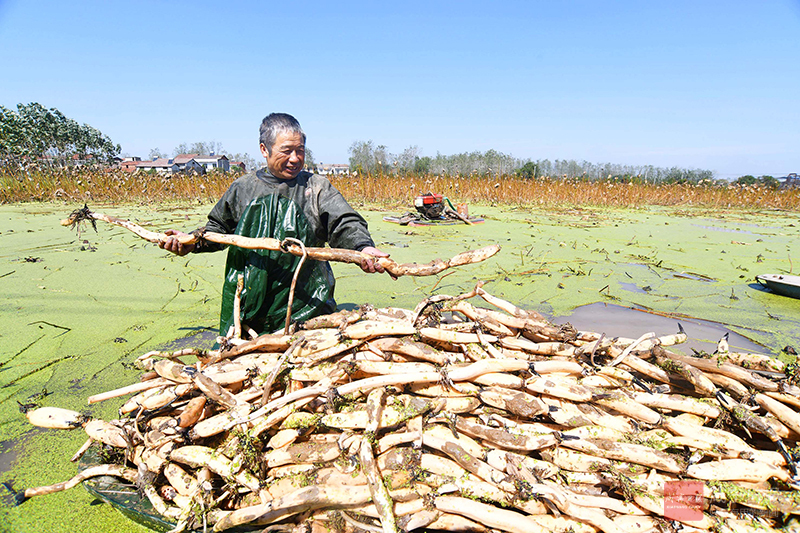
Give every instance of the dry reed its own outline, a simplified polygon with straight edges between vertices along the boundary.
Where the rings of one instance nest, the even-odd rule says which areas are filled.
[[[602,207],[639,207],[647,205],[716,208],[800,210],[800,189],[772,189],[757,185],[675,184],[629,183],[614,180],[596,181],[545,178],[525,179],[513,176],[425,176],[367,175],[355,177],[337,177],[330,179],[348,200],[392,206],[411,206],[414,196],[430,191],[444,194],[455,203],[554,206],[580,205]],[[176,202],[209,203],[217,200],[235,177],[231,174],[177,175],[170,177],[153,174],[68,168],[59,170],[33,171],[26,172],[0,168],[0,204],[49,201],[129,203]]]

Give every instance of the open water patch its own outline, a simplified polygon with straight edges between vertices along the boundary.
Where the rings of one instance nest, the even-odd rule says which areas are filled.
[[[669,348],[692,356],[692,349],[712,353],[716,350],[718,341],[727,333],[731,352],[765,353],[765,348],[746,337],[716,323],[696,318],[683,318],[679,319],[653,314],[644,310],[613,304],[599,302],[578,307],[569,316],[555,317],[551,320],[558,324],[569,322],[579,330],[603,333],[610,338],[618,337],[637,338],[646,333],[653,332],[657,336],[678,333],[678,322],[682,325],[688,337],[687,342]]]
[[[719,280],[700,274],[687,272],[673,273],[673,277],[682,279],[686,279],[696,281],[707,282],[711,283],[716,282]]]
[[[13,440],[8,440],[4,441],[0,441],[0,477],[3,477],[4,474],[10,471],[13,464],[16,460],[18,454],[17,451],[17,442]]]
[[[216,328],[204,327],[192,328],[195,332],[186,336],[178,338],[174,340],[157,347],[156,350],[165,352],[172,351],[177,351],[188,348],[207,349],[211,349],[215,343],[219,332]]]
[[[634,283],[619,282],[619,284],[622,289],[632,292],[643,294],[649,294],[653,290],[651,286],[647,285],[643,286],[640,286]]]
[[[723,232],[734,233],[749,234],[753,234],[753,232],[746,230],[719,227],[717,226],[711,226],[696,224],[691,225],[697,227],[704,229]]]

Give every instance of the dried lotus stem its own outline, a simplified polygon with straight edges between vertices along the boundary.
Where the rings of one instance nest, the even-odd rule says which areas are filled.
[[[288,358],[292,356],[298,347],[305,341],[305,337],[301,335],[293,342],[280,358],[263,385],[263,392],[261,396],[260,405],[263,407],[267,402],[270,395],[272,384]]]
[[[279,334],[263,334],[253,340],[247,341],[226,351],[220,352],[210,358],[207,364],[212,364],[223,360],[258,351],[273,352],[283,352],[288,348],[292,341],[290,336]]]

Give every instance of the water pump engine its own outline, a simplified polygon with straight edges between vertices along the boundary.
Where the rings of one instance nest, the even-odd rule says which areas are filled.
[[[445,207],[443,195],[428,192],[428,193],[416,197],[414,203],[416,210],[425,218],[431,220],[440,219],[444,213]]]

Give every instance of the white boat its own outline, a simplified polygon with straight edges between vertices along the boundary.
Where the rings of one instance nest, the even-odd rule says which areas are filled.
[[[782,295],[800,299],[800,276],[793,275],[771,274],[761,274],[755,278],[758,283],[776,293]]]

